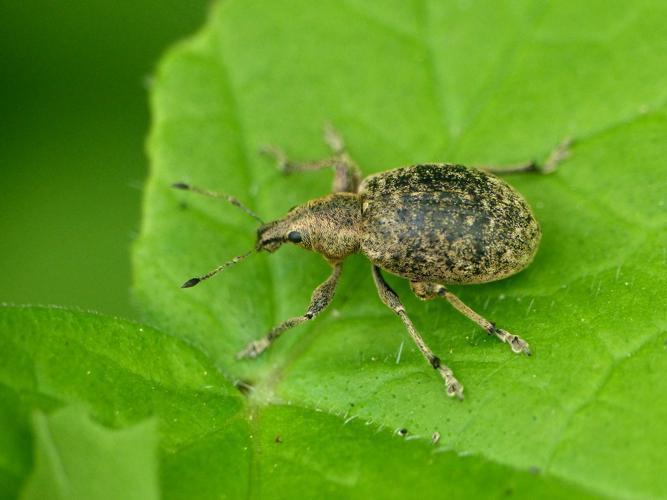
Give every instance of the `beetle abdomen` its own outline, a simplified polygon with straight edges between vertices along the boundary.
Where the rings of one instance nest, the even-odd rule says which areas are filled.
[[[369,177],[361,184],[363,237],[362,250],[374,264],[395,274],[416,281],[462,284],[481,283],[504,278],[521,270],[529,264],[537,250],[540,237],[540,229],[526,201],[510,186],[495,176],[459,165],[439,164],[426,164],[397,169]]]

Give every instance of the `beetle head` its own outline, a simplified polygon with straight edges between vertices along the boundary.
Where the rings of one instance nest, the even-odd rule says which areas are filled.
[[[266,250],[271,253],[275,251],[284,243],[290,242],[298,245],[304,248],[310,248],[309,225],[310,222],[307,216],[309,212],[306,205],[296,207],[292,208],[284,218],[260,226],[257,231],[256,251]]]
[[[287,242],[295,244],[299,247],[317,252],[332,262],[339,261],[359,249],[359,225],[361,214],[360,199],[352,193],[337,193],[309,201],[302,205],[292,208],[283,218],[267,223],[262,223],[257,230],[257,238],[254,252],[264,251],[271,253]],[[181,286],[189,288],[248,257],[254,251],[250,251],[224,263],[205,275],[188,280]],[[189,185],[179,184],[179,188],[193,190]],[[234,205],[241,206],[235,198],[230,197]],[[255,218],[261,220],[248,210],[244,210]]]
[[[359,226],[361,214],[360,200],[357,195],[350,193],[335,193],[323,197],[311,200],[290,210],[284,218],[260,226],[257,232],[256,250],[276,251],[284,243],[292,243],[302,248],[314,251],[331,261],[337,261],[358,250],[360,244],[359,237]]]

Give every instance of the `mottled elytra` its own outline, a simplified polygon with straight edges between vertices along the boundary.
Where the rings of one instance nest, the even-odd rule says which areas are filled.
[[[426,300],[441,297],[487,332],[508,344],[514,352],[530,355],[529,346],[523,339],[500,328],[471,309],[447,289],[445,285],[486,283],[513,275],[529,265],[537,250],[541,234],[539,226],[526,201],[511,187],[493,174],[525,171],[550,172],[568,155],[568,140],[559,146],[542,166],[534,162],[507,168],[470,168],[453,164],[420,164],[379,173],[363,179],[359,169],[347,153],[342,138],[330,127],[325,128],[325,140],[334,152],[330,158],[310,163],[291,163],[277,147],[266,147],[263,152],[273,157],[284,173],[331,168],[335,170],[332,194],[311,200],[290,210],[284,218],[266,223],[232,196],[202,190],[183,183],[175,183],[173,187],[224,199],[240,208],[260,222],[255,251],[275,252],[286,241],[321,254],[332,267],[331,275],[313,291],[309,306],[303,315],[288,319],[270,330],[264,337],[252,342],[238,354],[238,358],[255,358],[267,349],[283,332],[315,317],[332,302],[345,257],[361,251],[370,261],[372,276],[382,302],[399,316],[419,349],[429,363],[444,378],[447,395],[463,399],[463,388],[451,371],[430,349],[415,328],[397,294],[384,280],[381,269],[410,280],[411,288],[420,299]],[[249,252],[231,260],[203,276],[186,281],[182,286],[187,289],[248,256]]]

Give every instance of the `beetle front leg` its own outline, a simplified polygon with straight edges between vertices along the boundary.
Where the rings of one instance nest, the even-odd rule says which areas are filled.
[[[486,331],[490,335],[494,335],[500,340],[508,344],[515,353],[524,353],[530,356],[531,352],[528,343],[518,336],[496,327],[494,323],[489,321],[477,313],[469,307],[455,295],[442,285],[430,283],[418,282],[411,282],[411,287],[418,297],[425,300],[431,299],[437,296],[444,298],[455,308],[464,315],[476,323]]]
[[[336,287],[342,268],[342,262],[333,264],[332,274],[321,284],[315,289],[311,297],[310,305],[304,315],[291,318],[283,322],[274,328],[265,336],[248,344],[245,349],[238,353],[236,359],[249,358],[256,358],[261,354],[284,332],[304,322],[312,319],[316,316],[328,306],[334,297]]]
[[[324,130],[324,139],[334,154],[330,157],[321,160],[299,163],[288,160],[287,156],[281,149],[274,146],[265,146],[261,148],[260,152],[275,159],[278,169],[285,174],[289,174],[293,172],[312,171],[333,167],[335,171],[332,192],[356,192],[361,181],[361,174],[359,169],[346,151],[343,139],[330,124],[326,124]]]
[[[413,340],[423,355],[432,367],[437,370],[445,382],[447,395],[451,397],[455,396],[459,399],[463,400],[463,387],[457,379],[455,378],[451,369],[442,363],[440,359],[432,352],[414,326],[412,322],[409,318],[396,292],[387,284],[382,275],[380,269],[376,266],[372,266],[372,275],[382,301],[400,317]]]

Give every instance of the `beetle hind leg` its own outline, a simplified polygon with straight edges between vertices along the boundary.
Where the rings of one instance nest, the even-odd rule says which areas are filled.
[[[382,302],[397,314],[401,319],[413,340],[423,355],[432,367],[437,370],[445,382],[447,395],[451,397],[456,397],[461,400],[463,399],[463,387],[460,383],[454,376],[452,371],[448,366],[444,365],[441,361],[430,349],[426,344],[408,316],[403,305],[400,300],[397,293],[387,284],[377,266],[372,266],[372,275]]]
[[[437,297],[441,297],[447,300],[454,308],[484,329],[490,335],[494,335],[503,342],[508,344],[514,353],[524,353],[530,356],[531,352],[528,343],[520,337],[504,330],[496,327],[495,323],[488,320],[474,311],[443,285],[433,283],[417,282],[411,282],[411,288],[418,297],[424,300],[429,300]]]
[[[572,138],[566,138],[552,150],[544,162],[530,161],[514,165],[500,166],[477,166],[478,169],[495,174],[510,174],[517,173],[534,172],[542,174],[549,174],[554,172],[557,168],[559,164],[569,158],[570,154],[570,148],[573,143]]]

